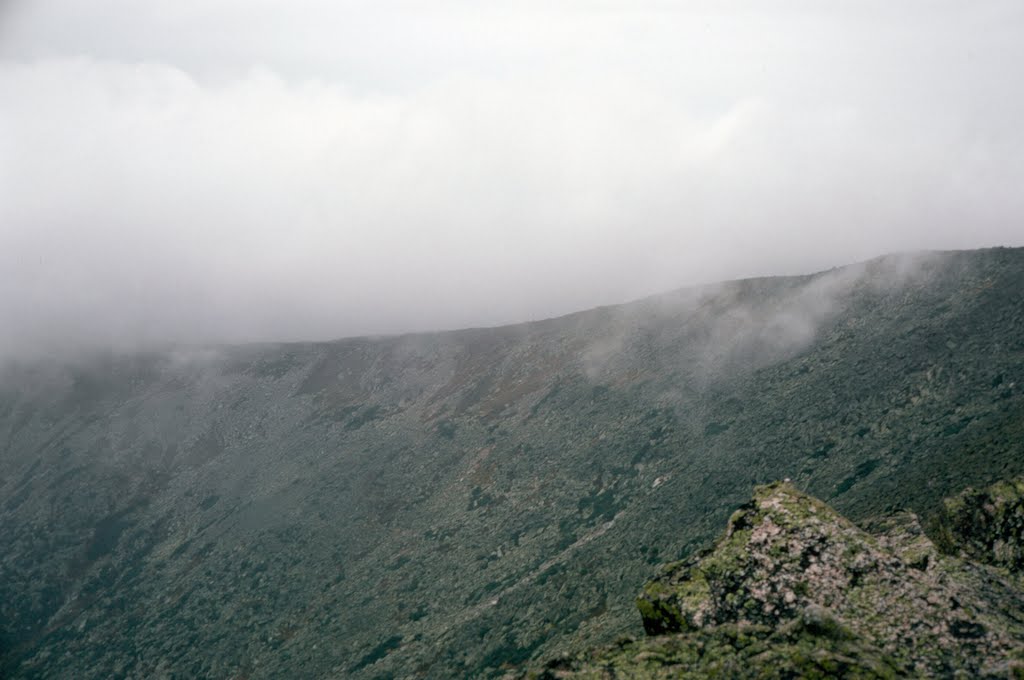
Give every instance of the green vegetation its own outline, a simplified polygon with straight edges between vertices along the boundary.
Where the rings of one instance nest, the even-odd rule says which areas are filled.
[[[1013,481],[1001,481],[982,491],[969,489],[945,502],[934,523],[934,531],[939,547],[949,553],[963,553],[976,560],[1004,568],[1013,573],[1024,573],[1024,543],[1021,539],[1024,534],[1024,478]]]
[[[755,485],[786,478],[857,522],[907,509],[958,538],[965,514],[946,509],[942,498],[1024,474],[1024,250],[1000,249],[907,258],[894,257],[811,276],[734,282],[518,326],[385,338],[83,358],[71,365],[6,366],[0,369],[0,677],[121,677],[496,677],[521,664],[643,633],[633,600],[657,562],[689,562],[709,547],[736,508],[753,523],[747,504]],[[738,617],[749,606],[747,563],[734,550],[675,586],[679,620],[659,623],[666,630],[703,625],[709,592]],[[992,534],[964,554],[990,554],[1008,569],[1015,558],[997,543],[1016,510],[985,521]],[[753,612],[722,635],[750,637],[750,653],[777,631]],[[918,536],[895,549],[912,569],[945,563]],[[869,555],[884,532],[854,534]],[[754,528],[734,521],[732,539],[742,546]],[[799,600],[815,589],[795,577],[789,587]],[[845,640],[835,640],[835,653],[859,659]],[[793,646],[810,633],[790,631]]]

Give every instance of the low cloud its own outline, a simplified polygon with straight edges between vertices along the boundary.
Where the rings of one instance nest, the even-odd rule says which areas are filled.
[[[866,295],[891,294],[910,286],[927,285],[934,275],[945,270],[949,254],[940,252],[922,252],[887,256],[810,275],[783,280],[751,279],[689,288],[654,297],[630,305],[606,309],[598,319],[583,317],[593,326],[582,333],[590,339],[580,356],[583,373],[596,383],[639,369],[650,369],[648,356],[637,367],[635,357],[644,355],[644,342],[660,346],[675,346],[677,350],[666,355],[674,364],[660,367],[669,372],[681,371],[691,387],[702,388],[738,367],[755,369],[792,357],[811,346],[837,317],[847,311],[851,302]]]
[[[207,15],[157,2],[183,30],[181,44],[159,37],[152,18],[115,1],[79,15],[80,33],[63,35],[44,20],[58,2],[11,16],[0,66],[0,354],[39,354],[84,347],[126,348],[159,344],[309,339],[495,324],[549,316],[685,285],[753,275],[809,272],[891,251],[1021,244],[1024,200],[1015,179],[1024,176],[1024,88],[1003,73],[1024,56],[1011,28],[1024,26],[1010,4],[971,13],[952,4],[889,11],[880,5],[837,19],[793,4],[777,17],[750,7],[725,16],[709,8],[679,14],[649,6],[592,11],[571,2],[545,11],[526,2],[488,13],[450,2],[428,20],[413,4],[340,16],[327,5],[304,3],[305,24],[258,3],[253,12],[227,1]],[[149,41],[106,33],[103,18],[115,15]],[[306,51],[273,29],[275,18],[310,35]],[[328,28],[350,19],[333,53]],[[800,332],[800,319],[788,319],[786,332]],[[357,34],[373,29],[384,46]]]

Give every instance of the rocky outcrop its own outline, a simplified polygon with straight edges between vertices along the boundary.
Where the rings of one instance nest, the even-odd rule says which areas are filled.
[[[636,602],[649,637],[575,658],[561,658],[549,663],[541,677],[922,677],[1024,677],[1024,591],[1005,572],[941,553],[911,513],[896,514],[861,528],[786,482],[757,488],[752,500],[731,516],[726,533],[710,551],[671,566],[646,586]],[[1020,550],[1020,532],[1015,541],[1003,541]],[[998,555],[1019,554],[1004,546]],[[1014,516],[990,511],[990,517]]]

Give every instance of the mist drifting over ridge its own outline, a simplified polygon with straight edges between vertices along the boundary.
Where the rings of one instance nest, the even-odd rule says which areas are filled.
[[[7,4],[0,14],[0,324],[0,354],[48,353],[65,347],[144,347],[156,344],[298,340],[500,324],[552,316],[687,285],[762,275],[806,273],[895,251],[1020,245],[1024,199],[1015,180],[1024,174],[1023,90],[1008,64],[1022,63],[1022,11],[1016,3],[864,4],[831,10],[804,5],[668,8],[662,4],[507,3],[480,10],[461,2],[376,4],[303,2],[287,11],[270,3],[110,3],[87,7],[67,1]]]
[[[48,361],[0,368],[0,463],[0,604],[0,676],[153,674],[156,667],[198,676],[278,677],[298,669],[322,677],[501,677],[509,667],[579,646],[603,644],[640,627],[633,599],[657,564],[689,556],[714,537],[756,483],[785,477],[859,518],[896,506],[924,514],[952,490],[1024,473],[1019,452],[1024,401],[1023,249],[988,249],[909,258],[890,257],[814,275],[750,279],[690,289],[533,323],[399,336],[97,356],[69,365]]]

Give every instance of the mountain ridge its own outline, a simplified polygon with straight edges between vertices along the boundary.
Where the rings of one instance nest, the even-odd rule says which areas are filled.
[[[350,342],[375,342],[412,339],[435,336],[512,330],[524,327],[563,323],[584,316],[618,311],[627,307],[656,303],[672,296],[711,294],[724,287],[767,284],[777,280],[797,281],[811,279],[846,270],[855,270],[893,260],[910,263],[918,259],[940,258],[968,252],[976,253],[1021,250],[1019,247],[995,246],[973,250],[953,250],[931,249],[898,251],[807,273],[755,275],[720,281],[688,284],[618,302],[612,302],[544,317],[492,324],[378,333],[359,333],[316,340],[277,340],[271,339],[246,342],[200,342],[180,343],[172,342],[148,348],[89,349],[79,353],[78,357],[66,356],[29,359],[19,358],[15,355],[4,358],[5,362],[24,367],[53,362],[72,365],[107,358],[137,355],[197,354],[252,350],[307,348]]]
[[[999,249],[881,260],[810,276],[740,282],[518,326],[423,335],[237,348],[229,351],[108,357],[83,366],[9,369],[0,386],[0,669],[13,677],[64,676],[73,667],[78,677],[199,675],[266,677],[294,672],[320,676],[398,677],[500,674],[508,666],[612,638],[639,626],[628,600],[657,563],[679,559],[708,544],[755,484],[786,476],[856,518],[901,505],[929,518],[950,492],[1024,472],[1019,446],[1024,420],[1024,250]]]

